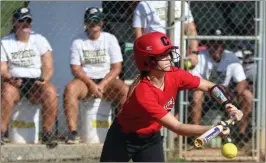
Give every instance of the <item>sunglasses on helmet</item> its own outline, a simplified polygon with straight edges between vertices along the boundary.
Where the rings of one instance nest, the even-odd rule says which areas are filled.
[[[89,23],[96,24],[100,24],[101,20],[102,19],[96,18],[90,18],[92,19],[87,19],[86,22]]]

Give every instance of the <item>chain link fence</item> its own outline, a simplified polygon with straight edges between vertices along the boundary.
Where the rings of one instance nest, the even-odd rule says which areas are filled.
[[[123,56],[123,71],[118,77],[128,85],[134,80],[138,72],[133,60],[133,44],[135,37],[132,25],[134,11],[139,1],[106,1],[84,2],[59,2],[53,1],[39,2],[35,1],[29,2],[1,1],[1,37],[9,33],[12,27],[11,23],[13,10],[22,6],[27,6],[31,9],[33,17],[33,29],[47,38],[53,49],[54,74],[50,82],[55,85],[58,101],[58,109],[54,123],[53,132],[53,138],[58,140],[59,145],[52,149],[48,149],[40,143],[43,135],[42,124],[42,114],[47,114],[43,110],[41,105],[31,105],[25,97],[13,109],[8,129],[4,136],[6,144],[1,145],[1,161],[53,161],[62,162],[66,160],[76,161],[98,161],[104,139],[104,134],[116,112],[117,102],[106,104],[93,103],[93,106],[100,106],[103,110],[93,122],[83,116],[88,114],[85,108],[91,107],[92,103],[80,101],[79,105],[78,126],[78,136],[84,141],[78,144],[66,144],[65,141],[68,135],[68,127],[64,110],[64,92],[67,85],[73,78],[69,64],[69,54],[72,41],[80,32],[84,31],[83,16],[87,7],[101,7],[104,14],[104,30],[115,35],[121,48]],[[241,122],[231,128],[233,142],[239,147],[239,153],[235,161],[259,161],[261,156],[260,150],[264,148],[261,144],[265,143],[261,133],[265,127],[261,122],[263,110],[262,100],[266,98],[261,93],[263,86],[263,76],[259,76],[266,73],[262,68],[265,51],[263,44],[263,30],[265,30],[265,15],[263,18],[263,2],[247,1],[228,2],[211,1],[213,2],[188,1],[197,29],[198,36],[194,37],[183,35],[183,43],[180,50],[183,57],[188,49],[189,40],[194,39],[199,40],[199,51],[207,50],[208,41],[212,39],[223,42],[226,49],[233,52],[239,59],[245,71],[247,77],[248,89],[252,93],[252,98],[241,99],[237,92],[239,85],[234,82],[230,83],[227,90],[235,104],[241,109],[245,108],[244,112],[247,117],[247,124],[244,133],[240,134]],[[176,152],[170,158],[180,158],[190,161],[225,161],[220,152],[222,140],[218,138],[211,141],[204,149],[188,151],[195,137],[185,137],[179,136],[175,138],[164,128],[165,142],[165,152]],[[191,123],[195,122],[195,114],[200,115],[200,124],[210,125],[227,118],[222,107],[207,95],[203,95],[202,111],[197,110],[193,112],[195,106],[192,91],[182,91],[178,97],[176,108],[180,122]],[[15,144],[11,140],[20,140],[19,133],[28,134],[27,138],[34,142],[26,144]],[[98,135],[95,143],[87,143],[95,138],[88,138],[88,128],[81,125],[85,123],[92,126],[93,135]],[[212,30],[223,29],[224,36],[215,36],[210,34]],[[245,107],[250,100],[253,109],[248,115]],[[217,74],[209,80],[218,83],[222,74]],[[6,116],[1,108],[2,118]],[[173,140],[175,145],[169,145]],[[106,114],[106,110],[112,110]]]
[[[262,124],[259,117],[262,110],[260,107],[261,98],[259,90],[261,89],[259,76],[260,62],[263,56],[261,43],[259,39],[263,38],[264,32],[262,20],[263,18],[262,10],[259,6],[264,6],[258,2],[203,2],[196,2],[190,1],[190,8],[197,24],[198,38],[203,49],[210,51],[210,40],[222,41],[226,49],[234,53],[239,58],[245,73],[248,86],[248,90],[252,96],[242,95],[238,90],[241,83],[231,80],[226,90],[232,100],[244,113],[244,118],[242,122],[231,128],[231,137],[233,142],[237,145],[239,152],[237,160],[246,161],[256,160],[257,162],[260,158],[260,144],[264,144],[264,140],[260,138],[261,134],[259,129]],[[218,121],[227,119],[227,116],[224,112],[223,108],[207,95],[203,96],[199,91],[187,91],[182,94],[180,105],[180,118],[187,123],[214,124]],[[218,137],[210,142],[202,152],[196,151],[187,152],[194,138],[189,137],[179,140],[179,156],[183,155],[188,160],[223,160],[220,151],[223,141]],[[204,69],[209,75],[209,80],[219,84],[223,84],[226,75],[222,72],[228,73],[229,66],[225,72],[221,67],[209,69],[208,64]],[[221,29],[223,34],[220,36],[214,35],[211,30]],[[199,64],[205,60],[203,56],[199,55]],[[189,40],[191,38],[185,37]],[[201,107],[202,111],[199,110]]]

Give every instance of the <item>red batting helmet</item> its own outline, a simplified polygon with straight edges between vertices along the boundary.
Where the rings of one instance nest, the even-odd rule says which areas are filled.
[[[171,41],[168,36],[163,33],[159,32],[153,32],[143,35],[135,40],[133,49],[134,51],[134,55],[135,63],[137,67],[140,71],[150,71],[151,69],[154,65],[154,60],[152,60],[152,56],[153,57],[164,55],[169,53],[173,50],[178,48],[177,46],[173,46]]]

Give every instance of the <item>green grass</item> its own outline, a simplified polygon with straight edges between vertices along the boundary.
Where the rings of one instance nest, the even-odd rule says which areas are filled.
[[[4,35],[8,34],[11,29],[12,25],[11,22],[12,24],[12,14],[13,12],[16,8],[24,6],[24,1],[1,1],[1,39]]]

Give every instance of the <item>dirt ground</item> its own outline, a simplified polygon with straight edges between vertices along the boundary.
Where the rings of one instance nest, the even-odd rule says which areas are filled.
[[[190,151],[185,151],[181,153],[181,158],[182,158],[187,161],[199,161],[208,162],[212,161],[213,162],[217,161],[230,162],[237,162],[241,161],[246,162],[256,161],[255,157],[252,157],[252,151],[249,149],[242,149],[238,151],[238,155],[234,158],[232,159],[228,159],[222,156],[221,151],[221,149],[206,148],[204,149],[194,149]]]

